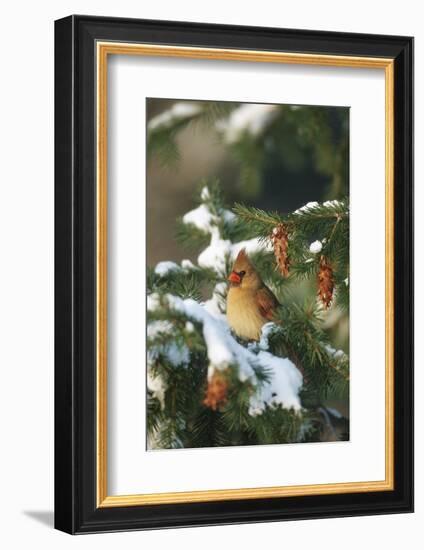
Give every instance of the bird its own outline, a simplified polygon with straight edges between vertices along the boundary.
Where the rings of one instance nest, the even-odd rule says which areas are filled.
[[[228,277],[229,285],[226,314],[229,325],[238,337],[244,340],[260,340],[263,325],[271,321],[275,321],[276,310],[280,305],[277,299],[270,289],[265,285],[255,267],[247,254],[245,249],[241,249],[238,254]]]

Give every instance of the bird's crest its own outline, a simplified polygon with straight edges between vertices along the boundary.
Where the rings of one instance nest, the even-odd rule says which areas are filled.
[[[242,248],[239,252],[233,265],[233,271],[238,272],[244,271],[248,271],[248,269],[254,269],[252,264],[246,252],[246,248]]]

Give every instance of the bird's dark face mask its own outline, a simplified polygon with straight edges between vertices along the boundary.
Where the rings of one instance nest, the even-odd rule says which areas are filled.
[[[243,278],[245,274],[245,271],[243,271],[237,272],[233,270],[230,274],[228,278],[229,281],[231,286],[240,286],[242,283]]]

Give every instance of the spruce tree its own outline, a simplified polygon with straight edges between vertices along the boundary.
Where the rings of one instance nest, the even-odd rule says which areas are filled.
[[[342,108],[283,105],[264,105],[206,101],[200,102],[168,102],[169,108],[148,121],[148,158],[156,157],[167,167],[177,168],[180,155],[179,134],[187,127],[206,126],[224,145],[239,168],[233,183],[246,204],[231,204],[232,192],[224,198],[219,181],[200,181],[195,207],[176,222],[176,237],[180,245],[196,255],[197,261],[163,261],[148,270],[147,387],[147,415],[148,447],[154,449],[331,441],[349,438],[349,422],[333,405],[342,403],[348,411],[349,387],[349,363],[347,348],[337,350],[329,324],[330,317],[347,316],[349,305],[349,207],[346,195],[348,187],[348,113]],[[235,258],[244,247],[266,285],[274,292],[280,304],[274,320],[264,325],[260,341],[242,341],[231,330],[225,316],[229,274]],[[315,181],[325,182],[327,200],[310,202],[292,212],[254,208],[248,204],[260,195],[266,178],[268,186],[281,193],[280,174],[290,177],[290,198],[295,197],[297,188]]]
[[[178,221],[177,236],[181,244],[198,251],[197,264],[185,259],[179,264],[169,261],[160,263],[148,273],[148,448],[204,447],[303,442],[342,439],[348,438],[348,424],[337,411],[327,405],[330,400],[348,400],[349,363],[347,353],[333,348],[322,321],[330,308],[348,308],[349,212],[347,199],[309,203],[287,216],[236,203],[231,211],[225,207],[219,184],[203,182],[197,200],[199,205]],[[227,278],[236,255],[242,247],[246,250],[266,284],[272,289],[281,304],[275,321],[264,325],[260,341],[243,342],[232,333],[225,317]],[[296,294],[298,288],[306,284],[312,289],[311,298],[299,300]]]

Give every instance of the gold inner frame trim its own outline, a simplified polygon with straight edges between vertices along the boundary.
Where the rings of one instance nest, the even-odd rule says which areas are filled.
[[[380,58],[240,50],[158,45],[100,41],[96,43],[97,64],[97,233],[97,340],[96,344],[97,380],[97,507],[112,507],[248,499],[384,491],[394,490],[394,193],[394,59]],[[385,231],[386,302],[385,387],[385,480],[373,481],[234,489],[108,496],[107,490],[107,63],[109,55],[138,55],[145,56],[275,63],[358,68],[385,69],[385,182],[386,186],[385,201],[386,226]]]

